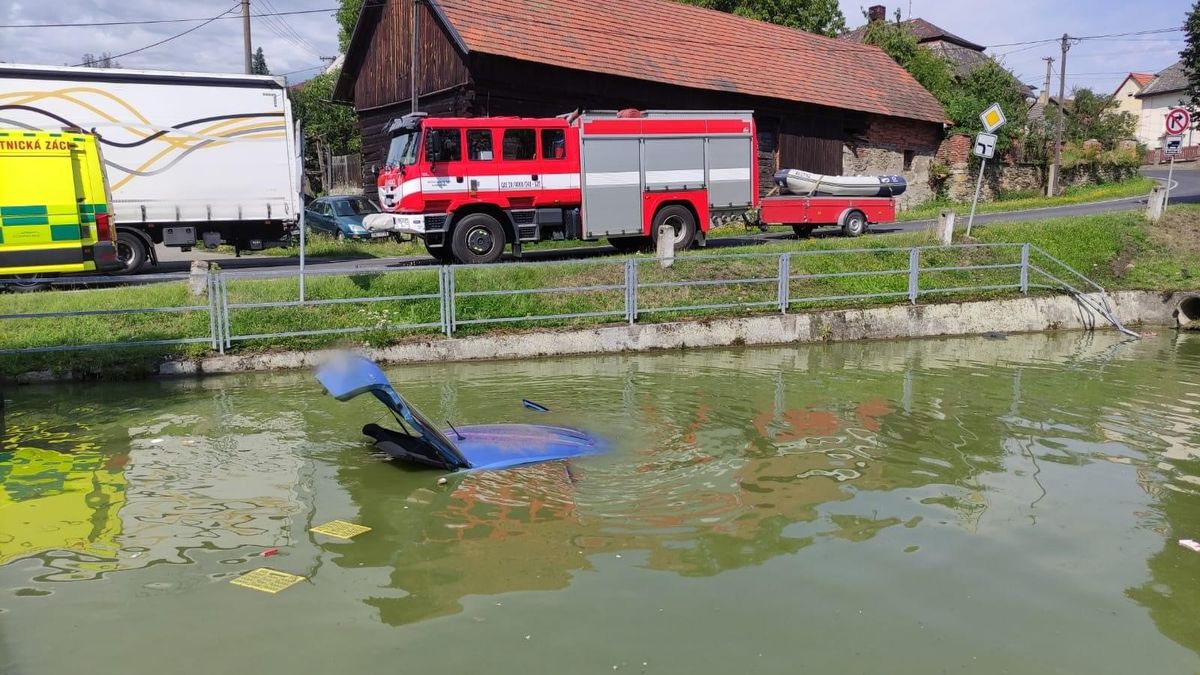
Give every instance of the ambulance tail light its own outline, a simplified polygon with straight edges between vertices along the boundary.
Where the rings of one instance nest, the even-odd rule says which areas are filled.
[[[96,227],[97,239],[100,241],[115,241],[115,234],[111,220],[111,215],[107,213],[96,213]]]

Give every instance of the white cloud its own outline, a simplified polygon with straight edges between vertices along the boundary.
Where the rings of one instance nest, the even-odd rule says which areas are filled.
[[[170,19],[214,16],[232,7],[231,18],[218,20],[187,35],[145,51],[118,58],[127,68],[236,73],[244,70],[241,12],[232,0],[176,0],[170,4],[154,0],[68,0],[64,2],[14,2],[0,13],[6,24],[27,23],[99,22],[135,19]],[[183,32],[200,22],[123,26],[40,28],[0,28],[0,60],[19,63],[62,65],[79,63],[84,53],[123,53]],[[307,69],[290,77],[303,78],[319,72],[320,56],[337,56],[337,25],[331,11],[266,19],[252,18],[252,47],[262,47],[271,71],[278,74]],[[251,0],[251,13],[327,9],[337,6],[337,0]]]

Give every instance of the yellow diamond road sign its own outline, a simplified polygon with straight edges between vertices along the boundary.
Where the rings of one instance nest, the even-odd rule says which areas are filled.
[[[986,133],[992,133],[1006,123],[1006,119],[1000,105],[994,103],[979,116]]]

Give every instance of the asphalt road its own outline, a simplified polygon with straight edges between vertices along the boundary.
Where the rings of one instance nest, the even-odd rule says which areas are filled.
[[[187,271],[193,260],[207,260],[219,263],[225,270],[252,270],[265,273],[276,271],[282,276],[294,273],[290,268],[298,266],[298,259],[248,254],[240,258],[231,255],[196,251],[186,253],[160,246],[158,250],[159,266],[147,268],[147,274],[178,273]],[[1050,218],[1127,211],[1145,207],[1146,197],[1131,198],[1002,213],[976,215],[975,226],[999,222],[1014,222]],[[308,259],[306,264],[313,270],[350,273],[363,268],[398,267],[435,264],[432,259],[424,255],[386,258],[330,258]],[[1189,168],[1174,171],[1171,203],[1200,203],[1200,169]],[[524,254],[523,261],[539,261],[611,255],[616,251],[607,245],[578,248],[531,251]],[[790,231],[777,230],[765,233],[749,233],[745,236],[726,237],[710,242],[708,248],[729,248],[754,245],[794,236]],[[870,237],[926,229],[935,224],[931,219],[872,226]],[[1167,169],[1146,169],[1143,174],[1166,183]],[[839,236],[834,228],[816,231],[815,236]]]

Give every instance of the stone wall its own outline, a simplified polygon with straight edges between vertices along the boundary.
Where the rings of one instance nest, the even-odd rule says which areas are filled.
[[[971,161],[971,137],[961,134],[955,134],[946,138],[941,144],[936,155],[937,161],[948,167],[950,174],[943,185],[945,197],[955,201],[968,201],[973,198],[979,166]],[[1000,193],[1028,192],[1044,192],[1048,184],[1047,168],[1039,165],[1006,163],[990,161],[986,169],[980,197],[982,201],[994,200]],[[1121,181],[1137,176],[1137,169],[1133,167],[1112,167],[1080,166],[1063,170],[1060,180],[1060,188]]]
[[[898,200],[902,208],[927,201],[935,196],[930,183],[930,170],[939,146],[941,131],[937,125],[911,120],[872,115],[866,133],[843,146],[843,174],[848,175],[902,175],[908,183],[907,191]]]

